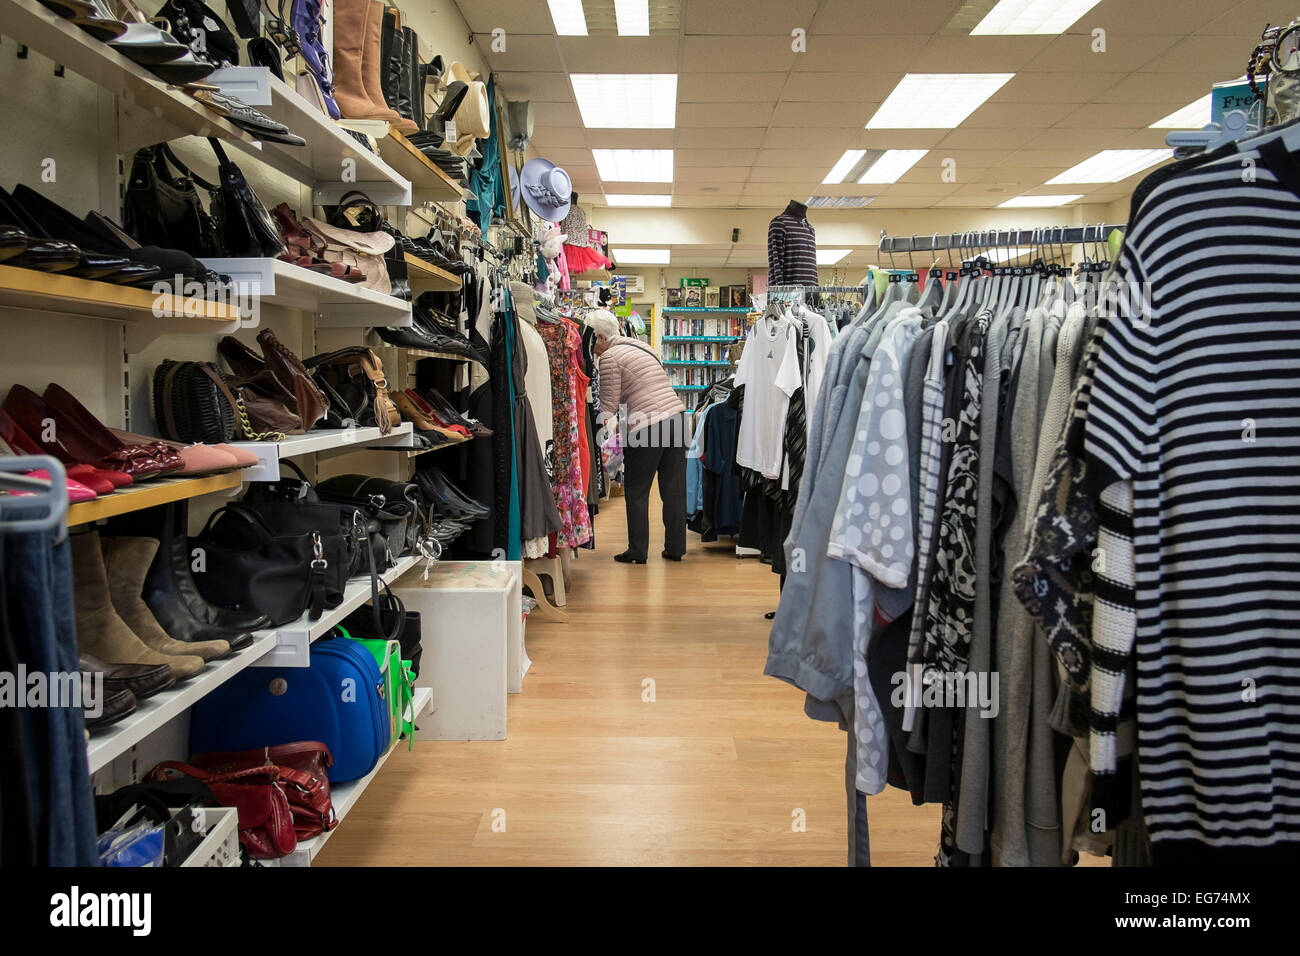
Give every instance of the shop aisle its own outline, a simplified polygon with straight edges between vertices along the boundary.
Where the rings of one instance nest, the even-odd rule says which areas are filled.
[[[316,865],[845,865],[844,733],[803,717],[800,692],[762,673],[769,629],[762,610],[776,607],[776,577],[755,559],[737,560],[729,544],[701,545],[693,534],[688,558],[680,564],[661,561],[662,527],[652,527],[649,563],[631,567],[611,561],[627,545],[622,497],[603,505],[596,524],[597,552],[582,552],[574,563],[569,625],[530,621],[526,641],[533,664],[521,695],[510,695],[508,740],[488,742],[425,742],[395,755],[320,855]],[[891,790],[871,800],[874,865],[931,865],[938,829],[938,807],[913,808],[904,794]],[[792,832],[794,809],[806,810],[807,832]],[[493,832],[494,811],[504,810],[505,832]],[[654,680],[654,702],[643,701],[643,681]]]

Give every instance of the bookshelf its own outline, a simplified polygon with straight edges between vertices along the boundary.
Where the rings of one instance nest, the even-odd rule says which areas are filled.
[[[744,337],[746,309],[708,308],[669,308],[664,309],[663,335],[661,339],[664,364],[674,389],[681,393],[705,391],[712,384],[732,374],[733,366],[729,356],[729,346]]]

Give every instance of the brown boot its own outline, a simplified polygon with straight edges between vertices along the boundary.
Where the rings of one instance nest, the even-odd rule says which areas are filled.
[[[383,120],[397,126],[402,120],[399,114],[387,107],[382,98],[379,67],[382,20],[382,3],[365,0],[336,0],[334,7],[334,43],[335,99],[343,118]]]
[[[98,532],[71,535],[71,545],[74,579],[74,596],[78,649],[111,664],[167,664],[178,681],[192,676],[204,667],[204,660],[197,656],[177,656],[161,654],[143,643],[122,620],[113,607]]]
[[[232,649],[225,640],[185,642],[173,639],[162,628],[142,597],[145,581],[159,545],[156,539],[144,537],[104,537],[101,542],[113,607],[123,621],[145,645],[163,654],[173,656],[197,656],[207,661],[227,656]]]

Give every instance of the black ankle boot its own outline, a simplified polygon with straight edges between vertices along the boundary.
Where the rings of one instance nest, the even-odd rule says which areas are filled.
[[[226,640],[235,651],[253,641],[252,631],[266,625],[267,617],[218,608],[206,601],[198,591],[190,571],[187,501],[182,501],[125,515],[110,520],[111,533],[153,537],[160,541],[160,546],[145,581],[144,599],[168,636],[181,641]]]

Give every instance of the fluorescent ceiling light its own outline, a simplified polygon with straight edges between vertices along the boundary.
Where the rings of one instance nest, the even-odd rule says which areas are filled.
[[[670,249],[620,249],[611,251],[615,261],[620,265],[634,265],[638,264],[653,265],[665,265],[670,264]]]
[[[804,205],[810,208],[861,208],[869,205],[876,197],[850,196],[829,196],[815,195],[808,198]]]
[[[1052,35],[1061,34],[1097,5],[1100,0],[1001,0],[972,31],[970,35]]]
[[[1181,109],[1152,124],[1149,128],[1154,129],[1199,130],[1211,122],[1212,108],[1212,93],[1203,97]]]
[[[822,184],[842,184],[851,170],[865,156],[866,150],[847,150],[823,180]]]
[[[833,265],[839,262],[851,253],[852,249],[824,249],[818,248],[816,252],[817,262],[818,265]]]
[[[866,129],[953,129],[960,124],[1012,78],[1016,74],[906,74],[866,125]]]
[[[892,149],[885,152],[863,175],[858,181],[861,184],[888,184],[895,183],[923,157],[927,154],[930,150],[904,150]]]
[[[614,0],[615,12],[618,36],[650,36],[649,21],[648,0]]]
[[[673,151],[648,149],[593,149],[592,153],[601,179],[607,182],[646,182],[669,183],[673,181]]]
[[[571,74],[571,79],[576,99],[585,127],[592,129],[618,128],[665,129],[674,128],[677,97],[677,74]]]
[[[1055,195],[1023,196],[1014,198],[999,204],[998,208],[1047,208],[1065,206],[1084,197],[1080,195]]]
[[[547,0],[557,35],[562,36],[587,36],[588,32],[581,0]]]
[[[672,198],[669,194],[605,194],[607,205],[614,207],[670,207]]]
[[[1118,182],[1172,157],[1172,150],[1167,149],[1117,149],[1105,150],[1048,181],[1047,185],[1086,183],[1109,183]]]

